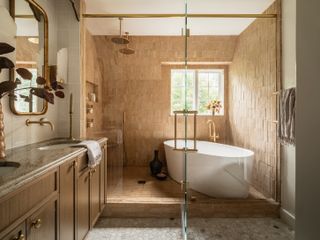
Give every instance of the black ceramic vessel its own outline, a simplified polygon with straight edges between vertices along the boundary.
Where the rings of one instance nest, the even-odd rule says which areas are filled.
[[[157,150],[155,150],[154,153],[154,157],[152,161],[151,160],[149,165],[150,167],[151,174],[155,176],[156,175],[161,172],[162,166],[162,162],[159,160],[158,155],[159,151]]]

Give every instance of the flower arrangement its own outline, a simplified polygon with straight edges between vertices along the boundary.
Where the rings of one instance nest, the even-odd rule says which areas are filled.
[[[216,99],[215,99],[211,101],[207,104],[207,109],[212,111],[212,115],[215,115],[215,113],[219,113],[222,107],[221,101]]]

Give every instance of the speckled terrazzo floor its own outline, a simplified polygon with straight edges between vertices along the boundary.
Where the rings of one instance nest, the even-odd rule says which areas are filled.
[[[289,228],[278,219],[262,218],[193,218],[189,220],[189,233],[188,240],[294,240],[294,233],[288,229]],[[122,218],[100,218],[93,230],[89,232],[86,240],[182,240],[181,233],[181,224],[180,219],[164,219],[132,218],[128,219]]]

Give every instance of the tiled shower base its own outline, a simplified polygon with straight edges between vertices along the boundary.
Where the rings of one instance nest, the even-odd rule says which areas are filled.
[[[102,216],[113,217],[138,217],[161,218],[178,218],[181,214],[181,205],[183,196],[181,190],[180,184],[168,178],[164,181],[160,181],[151,176],[147,167],[125,167],[123,170],[123,179],[115,185],[108,184],[107,205]],[[279,204],[269,199],[267,199],[261,194],[251,187],[248,199],[216,199],[192,190],[190,192],[189,217],[256,217],[279,217]],[[138,184],[141,180],[145,181],[145,184]]]

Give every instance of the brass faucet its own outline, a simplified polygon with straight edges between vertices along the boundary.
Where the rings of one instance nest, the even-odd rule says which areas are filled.
[[[209,126],[209,137],[210,141],[216,142],[217,139],[219,139],[219,135],[216,132],[216,128],[215,124],[213,120],[208,120],[207,123]]]
[[[26,120],[26,125],[29,126],[31,124],[38,124],[42,126],[47,125],[49,125],[50,126],[52,131],[54,130],[54,126],[53,123],[52,123],[48,120],[46,118],[42,118],[38,121],[32,121],[29,119]]]

